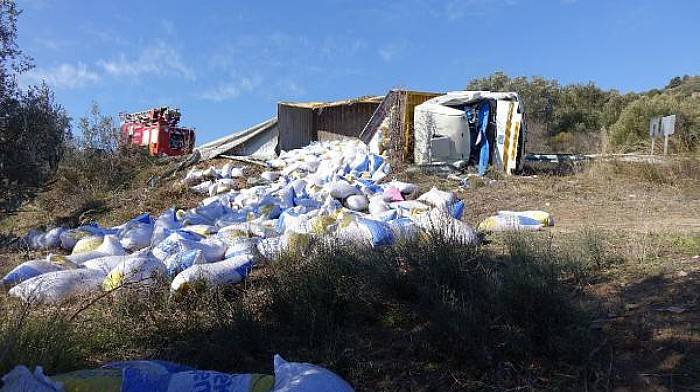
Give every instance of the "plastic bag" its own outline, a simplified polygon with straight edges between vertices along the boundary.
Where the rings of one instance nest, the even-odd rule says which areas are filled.
[[[252,268],[254,257],[251,255],[241,255],[221,261],[208,264],[198,264],[186,269],[178,274],[173,280],[171,286],[171,290],[175,292],[183,291],[188,289],[190,285],[198,281],[204,281],[208,286],[217,287],[226,284],[232,284],[237,283],[244,279]]]
[[[232,163],[228,162],[230,163],[227,163],[220,169],[218,173],[219,177],[224,178],[226,179],[231,178],[231,174],[234,167]]]
[[[119,369],[84,369],[58,375],[50,378],[53,380],[62,383],[63,387],[62,391],[69,392],[95,391],[114,392],[119,392],[129,390],[124,388],[123,381],[123,372]]]
[[[391,171],[391,165],[387,162],[383,162],[379,167],[373,174],[371,178],[373,182],[374,181],[377,182],[377,183],[384,179]]]
[[[182,181],[186,184],[191,185],[201,182],[203,178],[203,173],[202,171],[195,168],[191,168],[188,172]]]
[[[294,207],[283,212],[277,222],[277,232],[282,233],[289,231],[293,231],[301,233],[309,233],[308,222],[309,217],[307,214],[307,209],[304,207]]]
[[[451,216],[452,216],[456,219],[461,219],[464,211],[464,202],[461,200],[457,200],[455,203],[448,207],[448,210]]]
[[[273,237],[271,238],[263,238],[258,242],[256,247],[258,252],[263,258],[268,259],[273,259],[277,257],[281,253],[282,249],[282,239],[279,237]]]
[[[153,233],[151,239],[151,245],[154,245],[160,242],[168,236],[172,231],[176,230],[182,226],[180,222],[178,222],[176,215],[175,208],[170,208],[165,211],[155,220],[154,225]]]
[[[85,237],[78,240],[73,247],[72,252],[73,255],[80,253],[94,250],[102,244],[103,240],[103,236],[99,235],[91,235]]]
[[[540,230],[543,226],[543,224],[536,220],[526,216],[512,214],[494,215],[483,220],[477,227],[481,231],[491,232],[514,231],[535,231]]]
[[[208,180],[203,182],[199,184],[191,187],[190,189],[196,193],[203,194],[208,194],[209,192],[210,187],[214,184],[212,181]]]
[[[218,228],[216,226],[201,224],[191,225],[186,226],[181,229],[182,231],[191,232],[199,235],[203,237],[207,237],[218,232]]]
[[[391,186],[393,187],[387,187],[383,192],[383,200],[386,202],[396,202],[403,201],[404,197],[403,196],[398,188]]]
[[[227,249],[224,258],[228,259],[232,257],[244,254],[255,254],[257,251],[257,244],[259,240],[258,238],[246,238],[238,237],[227,243]]]
[[[274,360],[274,367],[275,379],[273,392],[353,392],[353,388],[341,378],[327,369],[307,363],[301,363],[287,362],[280,355],[275,355]]]
[[[106,275],[114,269],[118,265],[122,262],[128,258],[134,256],[128,255],[124,255],[122,256],[107,256],[95,258],[84,262],[81,266],[82,268],[93,269],[102,271]]]
[[[191,370],[193,371],[179,372],[174,374],[170,377],[166,392],[181,392],[204,391],[241,392],[250,392],[250,388],[253,376],[249,374],[229,374],[213,371]]]
[[[154,257],[148,254],[128,258],[119,263],[104,279],[102,286],[105,291],[113,290],[125,284],[137,283],[140,284],[151,284],[156,276],[165,272],[165,265]]]
[[[218,174],[216,168],[214,167],[209,167],[203,171],[203,176],[206,178],[214,179],[218,178]]]
[[[56,248],[61,246],[61,235],[66,229],[62,227],[56,227],[44,233],[36,230],[30,230],[24,240],[30,248],[35,250]]]
[[[229,207],[228,209],[218,200],[210,204],[202,205],[187,211],[183,216],[182,221],[183,225],[192,225],[199,224],[214,225],[215,221],[227,213],[231,211]]]
[[[105,235],[102,240],[102,243],[96,248],[90,251],[80,252],[76,254],[74,253],[64,258],[75,264],[79,265],[89,260],[101,257],[110,256],[120,256],[128,254],[121,245],[118,238],[114,235]]]
[[[427,204],[436,208],[439,208],[444,210],[448,210],[450,206],[454,204],[457,200],[455,195],[451,192],[440,191],[436,187],[432,187],[431,190],[419,196],[417,200]]]
[[[532,219],[538,222],[544,226],[554,226],[554,220],[552,216],[548,213],[544,211],[534,210],[528,211],[522,211],[518,212],[510,211],[498,211],[497,214],[500,215],[515,215],[522,216],[527,218]]]
[[[41,366],[37,366],[33,373],[26,367],[21,365],[14,368],[2,377],[2,388],[0,388],[0,392],[56,392],[65,391],[61,383],[53,381],[43,374],[43,370]]]
[[[197,249],[193,249],[173,254],[165,258],[163,262],[165,266],[168,275],[173,277],[182,271],[196,264],[205,264],[206,261],[201,250]]]
[[[267,165],[272,168],[275,169],[280,169],[284,168],[287,164],[284,160],[280,159],[275,159],[267,161]]]
[[[369,203],[367,197],[363,195],[351,195],[344,201],[348,208],[357,211],[363,211],[367,209]]]
[[[358,195],[362,193],[355,187],[344,181],[336,181],[328,185],[328,190],[330,195],[335,198],[341,200],[345,199],[352,195]]]
[[[21,299],[26,302],[33,303],[46,303],[53,304],[61,302],[75,296],[82,295],[99,291],[101,284],[105,277],[104,272],[97,270],[80,268],[50,272],[28,279],[9,290],[8,294]]]
[[[123,247],[130,250],[140,250],[150,245],[152,236],[154,231],[154,227],[153,223],[147,223],[136,221],[129,221],[120,232],[120,242]]]
[[[388,188],[392,187],[396,188],[403,194],[411,194],[417,191],[418,187],[414,184],[409,183],[400,181],[393,181],[386,184]]]
[[[475,245],[479,243],[479,238],[474,229],[468,224],[454,218],[446,211],[441,209],[435,208],[426,213],[417,216],[413,219],[419,227],[425,231],[440,235],[463,244]]]
[[[369,201],[368,209],[370,214],[374,215],[383,213],[391,209],[388,203],[380,196],[373,196]]]
[[[225,254],[226,246],[223,242],[215,237],[211,237],[200,241],[193,240],[191,236],[181,232],[175,232],[169,236],[155,247],[151,250],[157,259],[162,260],[173,254],[184,251],[198,249],[202,251],[205,259],[209,262],[213,262],[221,260]]]
[[[369,245],[374,247],[394,244],[394,237],[391,229],[386,223],[369,219],[365,219],[359,218],[343,227],[339,228],[337,235],[340,240],[350,241],[352,243],[360,245]]]
[[[45,259],[36,259],[27,261],[15,267],[0,280],[0,286],[6,288],[10,288],[22,282],[34,277],[50,272],[64,270],[66,267],[53,263],[52,263]]]
[[[271,182],[277,181],[280,177],[280,173],[276,172],[269,171],[265,171],[260,174],[260,177],[265,180]]]
[[[387,222],[393,234],[395,241],[401,241],[408,242],[416,240],[420,235],[422,231],[418,225],[412,220],[408,218],[401,218],[393,220]]]
[[[231,171],[231,177],[234,178],[241,178],[245,177],[244,169],[239,167],[233,167]]]

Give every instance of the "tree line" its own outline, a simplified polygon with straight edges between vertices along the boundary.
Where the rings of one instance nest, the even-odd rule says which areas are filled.
[[[646,149],[649,142],[648,133],[650,119],[655,116],[677,114],[676,133],[672,139],[673,149],[678,152],[696,152],[700,144],[700,76],[676,76],[663,88],[640,93],[622,93],[616,90],[604,90],[592,82],[577,84],[562,85],[557,80],[540,77],[510,77],[502,72],[496,72],[488,76],[471,80],[467,84],[467,90],[516,91],[525,105],[526,116],[532,139],[528,141],[530,150],[538,152],[581,152],[586,149],[591,149],[592,141],[605,140],[612,150],[626,152]],[[597,151],[601,146],[595,145]]]

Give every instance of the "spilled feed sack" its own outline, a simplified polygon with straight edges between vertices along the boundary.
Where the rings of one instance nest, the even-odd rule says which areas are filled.
[[[352,387],[343,379],[329,370],[319,366],[307,363],[288,362],[276,354],[273,361],[274,375],[258,374],[231,374],[207,370],[200,370],[170,362],[157,360],[143,360],[112,362],[95,369],[86,369],[50,376],[45,375],[42,367],[38,366],[32,371],[20,364],[2,377],[3,386],[0,392],[22,391],[41,392],[82,392],[89,391],[112,392],[183,392],[204,391],[239,392],[353,392]]]
[[[430,231],[437,231],[467,244],[475,244],[479,241],[472,227],[460,220],[466,204],[453,194],[433,187],[426,192],[410,182],[390,180],[391,166],[382,155],[371,153],[367,145],[357,140],[337,140],[312,143],[302,148],[281,152],[278,157],[265,162],[266,167],[259,177],[232,162],[219,166],[192,169],[180,180],[185,187],[202,196],[197,206],[187,209],[170,208],[157,215],[142,213],[118,226],[104,227],[92,223],[74,228],[54,228],[46,232],[32,230],[24,241],[41,250],[57,247],[72,251],[70,255],[50,255],[46,262],[30,260],[7,276],[3,284],[16,287],[43,276],[51,276],[51,291],[45,298],[63,298],[82,291],[114,290],[125,284],[149,284],[158,276],[171,280],[171,288],[176,292],[198,280],[214,287],[240,283],[256,262],[273,259],[285,251],[303,251],[314,241],[325,238],[363,247],[393,246],[396,242],[413,240]],[[27,299],[27,284],[14,292]],[[81,279],[87,281],[84,288],[69,288],[71,284],[80,284]],[[531,212],[526,212],[530,218],[552,221]],[[39,292],[45,288],[34,285],[31,289]]]

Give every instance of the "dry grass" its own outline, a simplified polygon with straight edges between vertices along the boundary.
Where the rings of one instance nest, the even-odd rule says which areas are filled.
[[[563,265],[514,239],[509,254],[495,254],[435,236],[428,241],[403,244],[395,248],[364,251],[320,243],[261,265],[243,286],[216,291],[199,290],[177,298],[169,296],[166,281],[145,290],[126,288],[103,298],[81,312],[88,297],[55,307],[25,307],[2,298],[5,313],[0,319],[0,335],[6,343],[0,353],[0,373],[17,364],[44,364],[50,374],[119,359],[160,358],[230,372],[269,372],[269,358],[276,352],[291,358],[323,364],[345,376],[360,390],[395,390],[398,385],[414,385],[416,390],[461,390],[463,385],[503,387],[523,385],[546,387],[538,378],[554,376],[554,370],[579,374],[590,365],[572,353],[590,352],[593,347],[588,325],[590,318],[572,299],[575,291],[562,283]],[[557,377],[557,383],[570,383]]]

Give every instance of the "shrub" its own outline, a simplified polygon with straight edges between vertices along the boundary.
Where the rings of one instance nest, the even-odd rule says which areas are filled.
[[[0,97],[0,209],[9,211],[17,208],[27,196],[33,193],[33,188],[39,187],[55,173],[64,151],[64,141],[70,130],[69,119],[63,108],[55,102],[52,92],[45,85],[38,88],[31,88],[25,92],[19,92],[13,97]]]
[[[667,94],[661,94],[650,97],[644,96],[626,106],[615,123],[610,129],[609,137],[612,145],[623,151],[634,151],[648,148],[650,143],[648,133],[651,117],[677,114],[676,127],[676,132],[669,140],[671,151],[684,152],[695,151],[700,144],[700,107],[698,98],[678,96]]]
[[[60,206],[76,217],[87,211],[98,211],[105,208],[107,199],[127,186],[135,173],[146,165],[153,162],[143,150],[120,148],[118,144],[119,135],[111,117],[102,114],[97,104],[93,103],[89,114],[78,121],[81,134],[67,141],[65,153],[49,186],[49,192],[42,194],[38,201],[48,210],[52,210],[52,206]],[[66,222],[73,225],[79,222]]]

